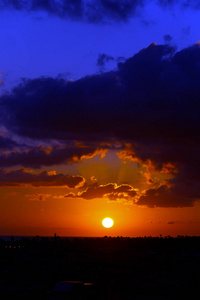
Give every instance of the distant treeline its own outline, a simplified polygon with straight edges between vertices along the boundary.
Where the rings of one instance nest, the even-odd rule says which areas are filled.
[[[200,236],[185,236],[179,235],[176,237],[166,236],[164,237],[161,235],[157,237],[146,236],[144,237],[125,237],[121,236],[113,237],[109,236],[99,237],[60,237],[55,234],[54,237],[43,237],[41,236],[16,238],[12,235],[9,240],[0,239],[0,248],[9,249],[17,249],[32,248],[45,247],[54,247],[62,249],[70,250],[97,250],[97,252],[102,250],[111,251],[119,251],[120,249],[127,250],[134,248],[134,252],[138,249],[146,252],[147,250],[151,249],[166,249],[169,247],[173,247],[173,249],[185,249],[190,250],[194,249],[196,251],[200,250]]]

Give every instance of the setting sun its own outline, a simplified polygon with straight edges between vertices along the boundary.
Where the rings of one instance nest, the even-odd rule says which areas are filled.
[[[105,228],[109,228],[113,226],[114,223],[112,219],[110,218],[105,218],[104,220],[103,218],[102,224]]]

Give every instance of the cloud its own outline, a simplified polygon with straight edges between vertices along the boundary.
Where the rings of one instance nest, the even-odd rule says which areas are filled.
[[[154,188],[146,190],[146,192],[141,196],[140,197],[136,204],[153,208],[156,207],[189,207],[193,206],[194,199],[190,201],[185,197],[176,193],[176,192],[173,188],[169,188],[163,185],[158,188]]]
[[[113,109],[109,106],[115,103],[118,90],[116,86],[116,74],[109,73],[96,76],[88,77],[82,79],[75,82],[67,82],[63,79],[43,78],[32,80],[24,80],[18,87],[14,88],[11,95],[1,97],[1,103],[3,122],[18,134],[34,138],[71,139],[96,140],[100,134],[105,131],[106,124],[110,119],[110,114]],[[107,110],[107,114],[103,116],[103,112]]]
[[[108,61],[113,61],[114,59],[115,58],[111,56],[104,53],[103,54],[99,54],[98,57],[97,61],[97,65],[101,67],[104,67],[106,63],[110,62]]]
[[[120,57],[116,57],[118,58],[116,59],[118,63],[121,63],[125,61],[127,59],[125,57],[121,56]]]
[[[24,167],[36,168],[40,168],[43,166],[48,166],[64,164],[70,164],[74,162],[78,162],[84,159],[88,159],[100,154],[102,158],[107,151],[106,146],[102,147],[93,146],[77,147],[74,145],[53,145],[49,147],[39,146],[34,147],[24,150],[18,150],[7,152],[0,154],[0,167],[9,167],[16,166],[20,165]],[[0,136],[0,144],[1,148],[6,148],[14,146],[9,140],[5,139],[1,140]]]
[[[71,193],[70,193],[64,196],[67,197],[78,198],[82,198],[88,200],[89,200],[97,198],[107,198],[111,201],[122,200],[131,201],[129,200],[134,201],[134,197],[137,195],[137,191],[133,189],[133,187],[129,185],[125,184],[118,186],[118,185],[114,183],[110,183],[106,185],[99,185],[96,183],[89,187],[84,191],[77,194]]]
[[[30,80],[24,80],[19,86],[15,87],[9,95],[5,95],[0,98],[1,122],[8,130],[21,136],[44,141],[58,140],[66,144],[70,141],[78,141],[83,143],[78,146],[53,146],[50,152],[46,153],[44,148],[40,147],[31,148],[27,153],[23,151],[11,152],[0,157],[0,167],[7,167],[18,163],[27,167],[34,167],[79,161],[84,157],[91,157],[97,154],[105,155],[105,151],[112,148],[113,141],[119,141],[124,149],[119,156],[122,160],[126,157],[142,164],[147,171],[145,176],[149,181],[150,187],[157,190],[158,195],[150,195],[144,192],[137,204],[153,206],[192,206],[200,197],[199,176],[200,154],[200,137],[199,133],[200,123],[200,79],[199,75],[200,61],[200,47],[199,43],[178,51],[170,45],[157,45],[153,43],[124,62],[118,64],[118,70],[88,77],[72,82],[67,82],[63,79],[41,78]],[[156,172],[170,175],[165,183],[159,177],[156,183],[152,175]],[[167,187],[161,189],[161,185]]]
[[[22,169],[14,170],[6,170],[0,169],[0,187],[5,186],[22,186],[43,187],[51,187],[60,186],[70,188],[77,188],[83,186],[85,182],[85,180],[82,176],[76,175],[78,176],[72,176],[61,174],[55,175],[49,174],[45,171],[43,171],[38,174],[36,174],[27,170],[23,168]]]
[[[172,36],[168,34],[165,34],[163,37],[165,42],[167,42],[165,43],[171,42],[172,38]]]
[[[20,0],[1,0],[0,5],[0,9],[9,9],[22,10],[28,12],[32,12],[43,11],[51,15],[55,15],[61,18],[71,19],[76,20],[80,20],[93,23],[107,22],[110,20],[121,21],[125,21],[135,14],[137,8],[143,7],[143,1],[135,0],[132,1],[128,0],[96,0],[92,1],[88,0],[59,0],[61,1],[53,0],[32,0],[28,1]]]
[[[8,150],[6,149],[10,150],[16,147],[17,146],[19,145],[16,142],[9,138],[4,137],[1,133],[0,135],[0,151],[4,150]]]
[[[178,0],[110,0],[43,0],[32,0],[28,1],[20,0],[0,0],[0,10],[10,9],[20,11],[24,11],[28,13],[34,13],[39,11],[47,13],[49,15],[56,16],[63,19],[79,20],[80,21],[92,23],[100,23],[121,22],[126,22],[133,17],[138,17],[142,16],[142,9],[150,3],[154,3],[165,9],[170,9],[175,6],[178,6],[184,9],[189,9],[200,10],[200,4],[195,0],[184,0],[186,1]],[[147,24],[147,25],[153,21],[142,21]]]
[[[200,9],[200,5],[199,1],[193,0],[158,0],[158,4],[163,7],[165,8],[174,6],[175,5],[180,5],[181,7],[186,9],[189,8],[193,9],[198,10]]]

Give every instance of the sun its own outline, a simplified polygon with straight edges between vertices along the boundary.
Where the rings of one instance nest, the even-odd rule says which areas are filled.
[[[111,218],[105,218],[104,220],[103,218],[102,224],[105,228],[109,228],[113,226],[114,222]]]

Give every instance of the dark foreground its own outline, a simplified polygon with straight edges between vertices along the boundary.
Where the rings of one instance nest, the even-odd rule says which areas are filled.
[[[12,237],[10,241],[0,240],[0,300],[18,296],[21,299],[162,299],[179,299],[188,297],[188,299],[200,299],[199,277],[200,269],[200,237],[154,238],[86,238],[63,238],[55,237],[51,239],[38,237],[31,239],[22,239],[18,242]]]

